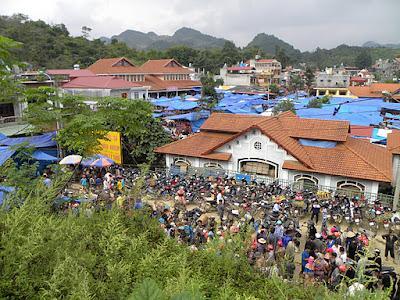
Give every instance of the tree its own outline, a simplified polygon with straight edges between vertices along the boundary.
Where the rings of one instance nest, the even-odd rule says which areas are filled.
[[[198,54],[198,50],[185,46],[173,46],[175,47],[168,48],[165,52],[165,56],[169,58],[173,58],[175,59],[182,64],[186,66],[187,66],[191,63],[193,63],[195,58]]]
[[[269,86],[269,90],[271,93],[278,94],[279,92],[279,88],[277,84],[273,83]]]
[[[289,86],[290,90],[296,92],[297,95],[298,90],[300,90],[304,88],[304,82],[302,78],[298,75],[291,75],[290,78]]]
[[[307,66],[305,72],[305,83],[307,87],[309,90],[312,85],[315,77],[313,68]]]
[[[290,112],[296,113],[295,107],[293,101],[289,100],[281,100],[278,104],[274,106],[273,111],[274,115],[278,115],[279,113],[287,111],[292,111]]]
[[[372,64],[372,58],[370,53],[367,49],[363,49],[356,57],[355,60],[355,64],[358,68],[362,69],[370,67]]]
[[[86,39],[88,39],[90,35],[90,33],[92,30],[93,29],[86,26],[82,26],[81,30],[82,34],[82,36]]]
[[[234,43],[230,41],[226,41],[221,51],[222,61],[228,65],[234,65],[239,62],[241,57],[239,52],[237,48]]]
[[[14,60],[12,56],[11,51],[21,46],[21,44],[10,39],[0,35],[0,89],[0,102],[15,102],[18,98],[18,94],[20,89],[14,77],[12,70],[13,66],[16,62]]]
[[[149,102],[141,100],[137,100],[133,101],[128,99],[116,98],[103,98],[98,99],[97,112],[100,118],[104,120],[107,130],[122,132],[123,145],[126,152],[129,156],[131,161],[136,165],[145,162],[152,163],[157,157],[155,156],[154,149],[170,142],[170,138],[168,134],[161,125],[160,121],[152,117],[153,108]]]
[[[213,76],[209,74],[208,74],[201,77],[202,89],[202,98],[207,101],[207,105],[209,109],[211,109],[217,104],[218,100],[218,96],[216,91],[215,88],[221,85],[223,85],[223,80],[221,79],[214,80]]]
[[[275,59],[276,59],[281,63],[282,67],[282,68],[286,68],[290,61],[290,59],[286,54],[285,50],[281,48],[277,47],[276,46],[275,53]]]
[[[85,98],[69,95],[58,96],[53,88],[48,86],[26,91],[26,99],[28,107],[24,114],[27,121],[39,131],[58,130],[57,141],[64,150],[87,156],[98,152],[100,144],[99,140],[104,139],[108,131],[121,131],[126,153],[132,157],[126,159],[139,163],[154,159],[153,149],[169,142],[168,135],[163,129],[160,123],[152,118],[152,105],[146,101],[107,97],[91,99],[97,102],[95,111],[91,110],[84,102]]]

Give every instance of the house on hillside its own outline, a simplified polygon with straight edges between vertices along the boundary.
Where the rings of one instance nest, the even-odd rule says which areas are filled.
[[[140,84],[143,86],[149,86],[149,97],[154,98],[158,98],[162,96],[175,96],[189,93],[195,88],[201,87],[201,82],[190,80],[190,75],[193,71],[190,69],[183,66],[174,59],[149,60],[141,66],[135,66],[131,61],[123,57],[115,58],[100,59],[90,66],[87,69],[100,76],[108,76],[112,75],[122,79]]]
[[[332,121],[312,119],[302,119],[290,112],[286,112],[274,117],[270,117],[214,113],[201,127],[200,132],[181,140],[166,145],[156,149],[157,153],[165,154],[167,167],[178,166],[185,168],[194,167],[203,167],[281,179],[285,180],[365,192],[377,193],[380,183],[391,183],[393,178],[392,159],[392,153],[383,147],[372,144],[368,141],[351,137],[349,122],[342,121]]]
[[[400,57],[396,57],[398,58],[390,59],[378,59],[372,67],[373,71],[376,72],[380,80],[395,80],[400,81]]]

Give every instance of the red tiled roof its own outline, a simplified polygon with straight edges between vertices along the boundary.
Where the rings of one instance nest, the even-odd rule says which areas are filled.
[[[145,74],[188,74],[193,73],[192,71],[187,68],[185,68],[175,60],[173,59],[161,59],[157,60],[149,60],[139,67],[140,71]]]
[[[400,131],[396,130],[389,134],[388,133],[387,140],[387,147],[389,151],[390,151],[394,154],[400,154]]]
[[[248,66],[235,66],[233,67],[228,67],[227,70],[230,71],[237,71],[248,70],[252,70],[255,68]]]
[[[215,113],[201,126],[201,132],[184,141],[180,141],[158,148],[157,152],[199,157],[215,154],[221,146],[245,133],[253,128],[257,128],[277,144],[299,161],[286,161],[283,168],[291,169],[372,180],[390,182],[392,174],[392,165],[391,154],[385,148],[371,144],[367,141],[353,138],[349,136],[349,122],[306,119],[300,119],[292,113],[287,112],[275,117],[266,117]],[[331,140],[339,142],[335,148],[324,148],[305,146],[301,145],[297,139],[299,137],[313,139]]]
[[[116,58],[110,58],[100,59],[98,60],[87,68],[89,70],[97,74],[140,74],[140,71],[138,67],[137,67],[131,62],[127,59],[123,57],[120,57]],[[124,60],[131,65],[125,66],[116,66],[114,65],[122,60]]]
[[[200,132],[185,139],[180,140],[160,147],[155,150],[157,153],[172,154],[186,156],[208,158],[208,159],[228,161],[232,155],[229,153],[222,153],[218,152],[210,153],[206,153],[209,149],[220,143],[225,140],[229,139],[233,135],[224,133]]]
[[[275,59],[260,59],[256,60],[256,62],[263,63],[268,63],[277,62],[277,60]]]
[[[132,82],[117,78],[113,76],[94,76],[96,77],[90,76],[92,77],[78,77],[64,84],[61,88],[79,88],[86,89],[90,88],[95,89],[125,89],[137,87],[141,87],[144,85]]]
[[[238,133],[243,131],[260,121],[263,120],[263,116],[241,115],[235,114],[217,113],[213,113],[211,117],[206,120],[201,127],[201,130],[212,131],[228,132],[233,133]]]
[[[369,86],[352,86],[348,87],[349,91],[354,95],[358,97],[379,98],[383,97],[382,91],[386,91],[390,93],[393,93],[400,89],[400,84],[384,83],[374,83]]]
[[[50,70],[46,70],[46,73],[50,75],[67,75],[70,77],[83,77],[96,76],[96,74],[91,71],[87,69],[77,69],[79,70],[71,69],[48,69]]]
[[[151,86],[151,91],[161,91],[171,89],[171,90],[177,88],[175,89],[181,90],[186,89],[190,89],[194,87],[199,87],[202,85],[201,82],[197,81],[189,80],[178,80],[174,81],[166,80],[162,80],[155,76],[149,75],[145,75],[145,80],[144,85],[149,86]]]
[[[356,77],[351,77],[350,80],[352,82],[365,82],[368,80],[366,79],[361,77],[355,76]]]
[[[345,121],[330,121],[315,119],[302,119],[292,114],[292,117],[280,118],[283,123],[282,125],[290,131],[289,136],[297,138],[304,138],[316,140],[342,141],[340,142],[346,141],[348,134],[350,130],[350,126],[349,122]]]
[[[313,168],[308,168],[302,164],[296,161],[285,161],[283,168],[302,171],[306,171],[356,178],[388,182],[391,182],[391,171],[392,164],[391,157],[388,153],[385,148],[371,144],[367,141],[353,138],[349,138],[347,142],[338,145],[334,148],[322,148],[305,146],[305,149],[313,163]]]
[[[353,136],[363,137],[367,138],[371,138],[372,136],[373,131],[373,127],[368,126],[352,125],[350,127],[350,134]]]

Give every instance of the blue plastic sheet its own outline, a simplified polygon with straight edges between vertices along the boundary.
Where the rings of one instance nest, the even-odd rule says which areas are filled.
[[[184,114],[170,116],[166,117],[166,119],[171,120],[187,120],[193,122],[191,121],[196,121],[201,119],[205,119],[209,117],[210,116],[210,112],[208,111],[203,111],[205,110],[198,112],[192,112]]]
[[[180,101],[178,100],[171,102],[170,105],[169,105],[166,110],[170,111],[175,110],[190,110],[195,108],[199,106],[198,105],[196,102],[186,101]]]
[[[42,151],[38,150],[37,149],[34,153],[33,151],[32,158],[33,158],[37,160],[44,161],[53,161],[53,162],[58,160],[58,158],[50,155]]]
[[[301,139],[300,137],[299,141],[301,145],[305,146],[309,146],[323,148],[333,148],[335,147],[337,143],[333,141],[323,141],[307,139]]]
[[[0,166],[4,164],[15,152],[15,150],[14,150],[9,147],[0,147]]]
[[[4,201],[4,200],[8,194],[14,192],[15,190],[15,188],[14,187],[6,186],[0,186],[0,205],[2,205]]]
[[[54,132],[50,132],[52,133],[48,133],[41,135],[28,137],[10,138],[0,139],[0,145],[7,146],[15,146],[21,144],[27,143],[30,147],[41,148],[48,147],[52,147],[56,146],[56,140],[55,142],[56,133]]]

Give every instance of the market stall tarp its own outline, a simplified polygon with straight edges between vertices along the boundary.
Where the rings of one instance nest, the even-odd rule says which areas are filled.
[[[2,205],[7,194],[11,193],[15,191],[15,188],[14,187],[6,186],[1,185],[0,188],[0,205]]]
[[[82,165],[87,167],[88,166],[92,166],[92,165],[96,160],[101,159],[105,159],[113,163],[115,162],[110,158],[106,156],[99,154],[97,154],[90,157],[82,159],[81,164]]]
[[[32,157],[33,158],[37,160],[44,161],[53,161],[53,162],[58,160],[58,158],[48,154],[42,151],[38,150],[37,150],[33,152]]]
[[[170,111],[175,110],[190,110],[198,107],[198,105],[196,102],[186,101],[182,101],[176,100],[178,101],[171,102],[169,106],[168,106],[166,110]]]
[[[9,147],[0,147],[0,166],[4,164],[8,159],[12,157],[12,156],[16,151],[13,149]]]
[[[12,138],[8,138],[0,139],[0,145],[7,146],[14,146],[27,143],[29,147],[39,148],[52,147],[56,146],[56,142],[55,140],[56,134],[55,132],[52,132],[41,135],[25,137]]]

